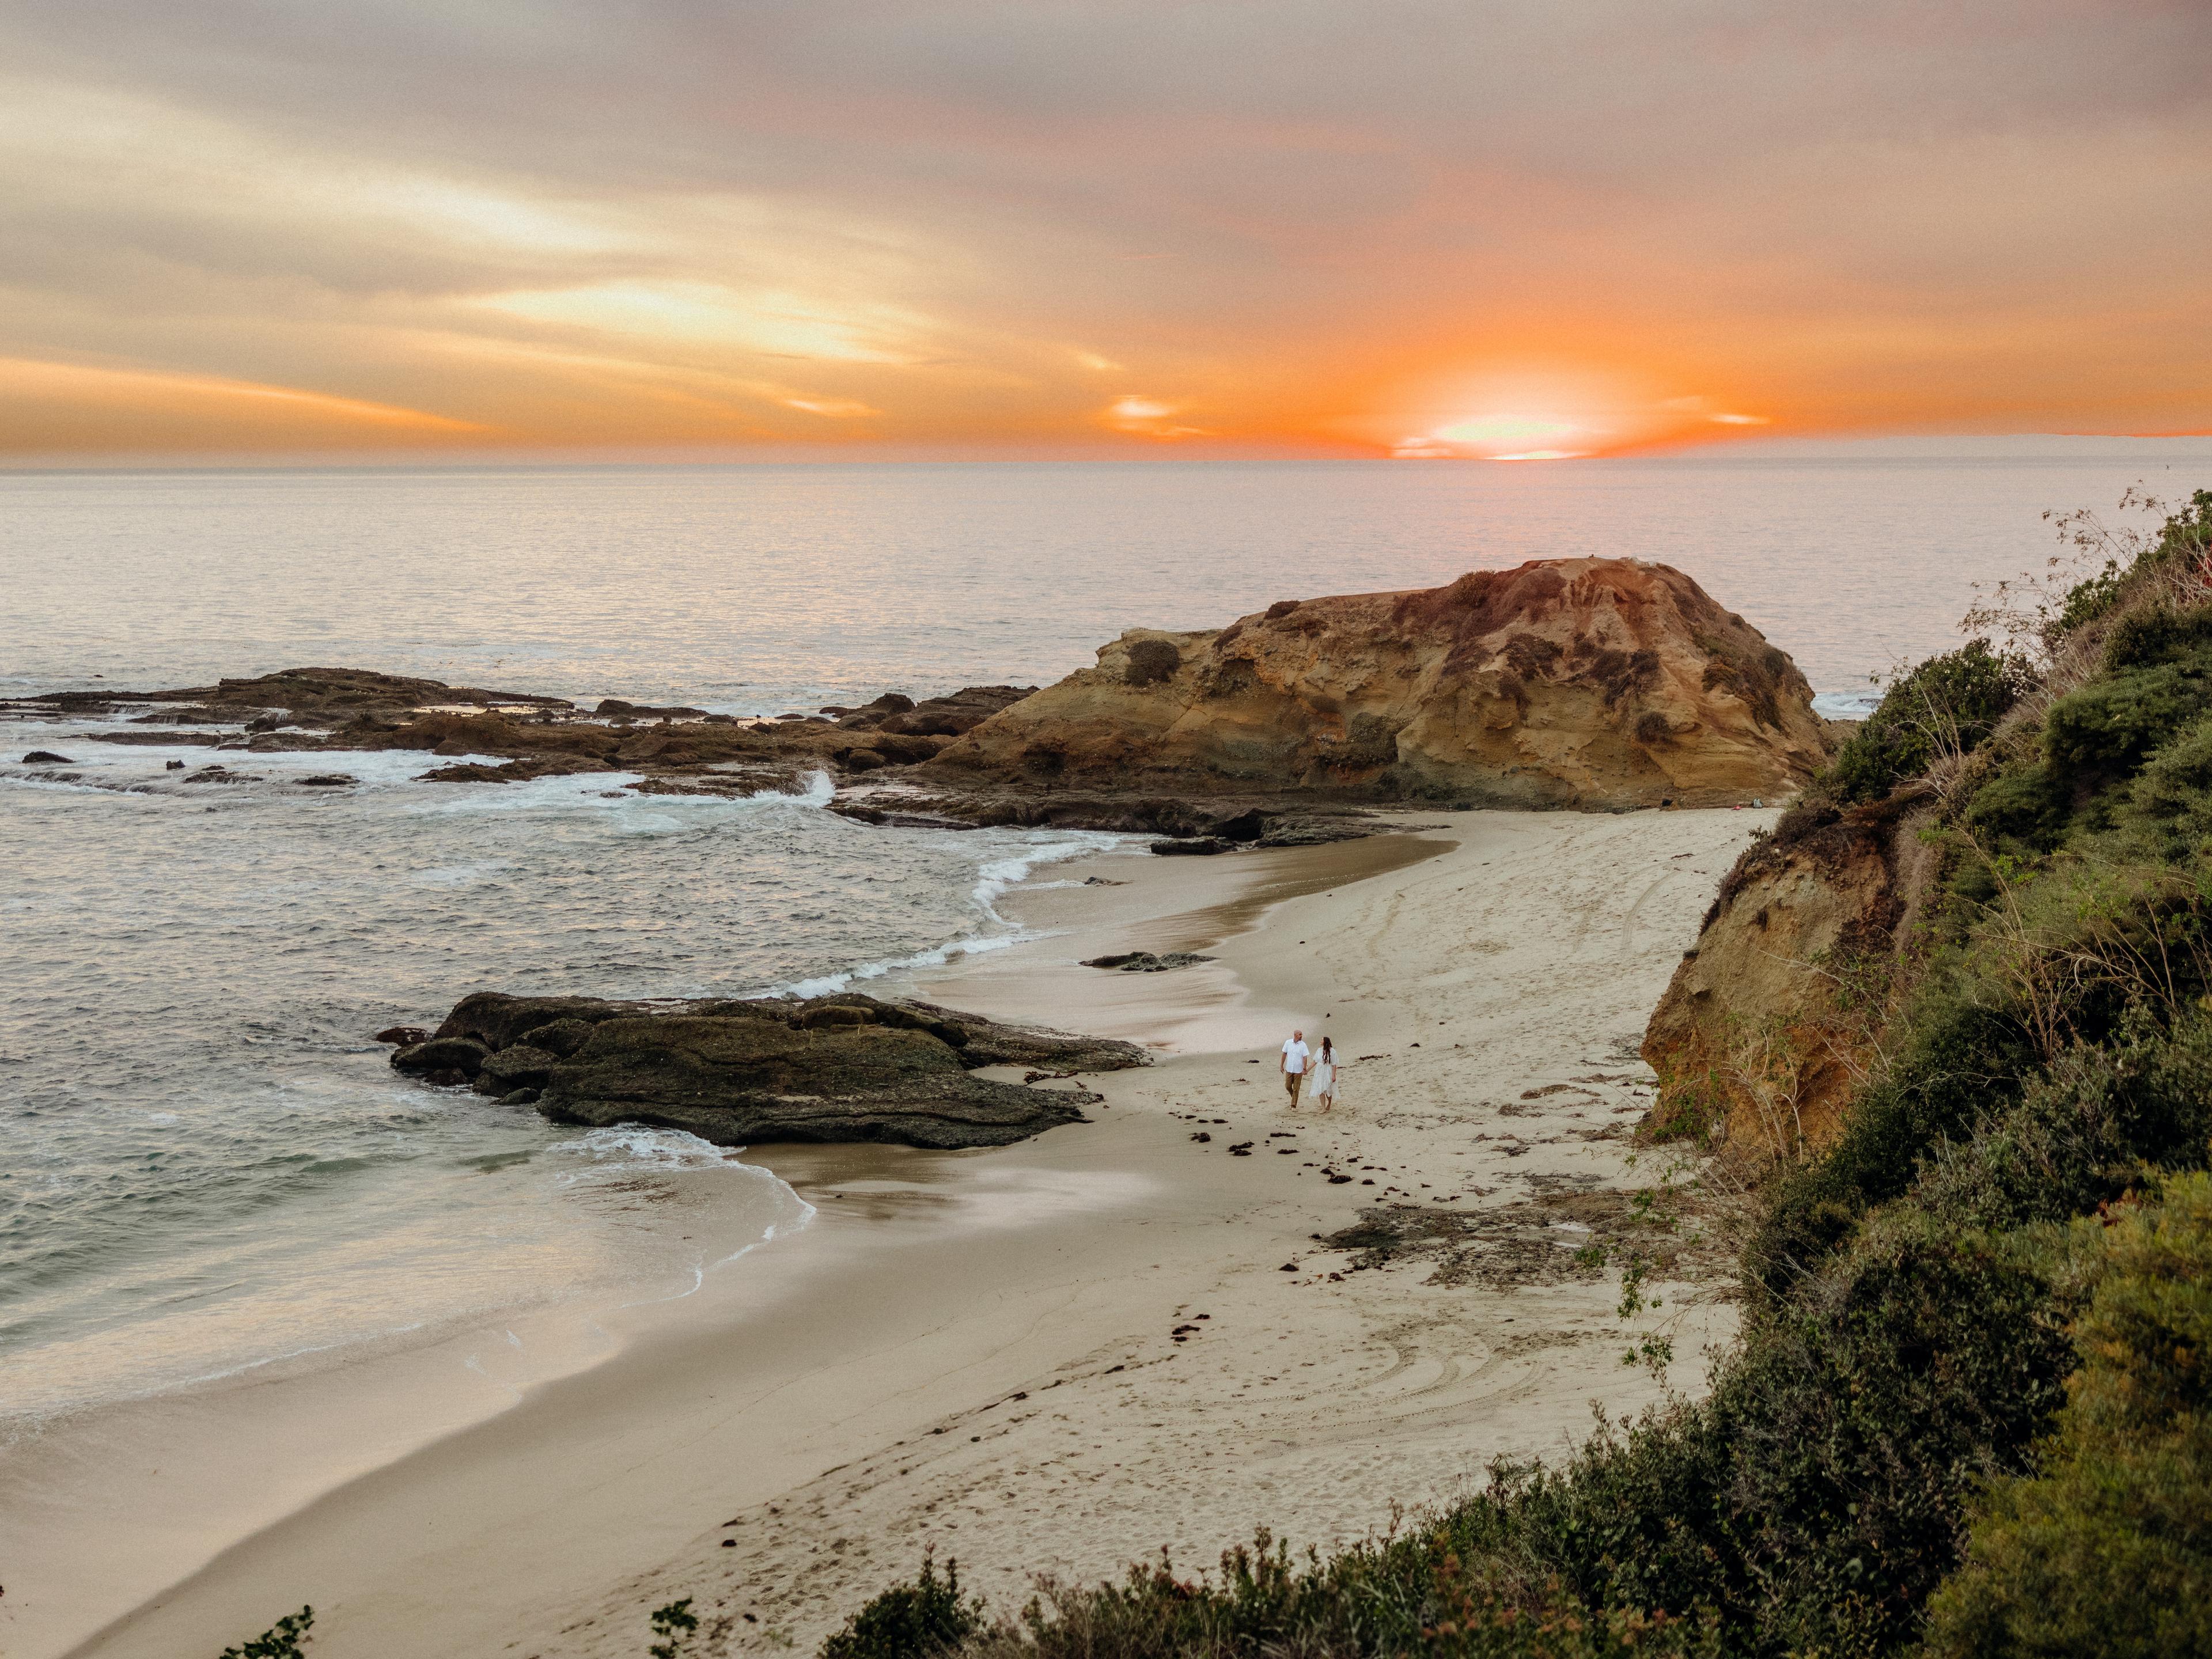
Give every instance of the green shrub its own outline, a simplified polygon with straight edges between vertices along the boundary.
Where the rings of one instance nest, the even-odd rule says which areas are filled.
[[[2105,1220],[2076,1224],[2103,1237],[2094,1300],[2073,1332],[2081,1365],[2039,1474],[1998,1482],[1972,1536],[1966,1565],[1930,1601],[1926,1652],[1943,1659],[2088,1655],[2130,1659],[2212,1652],[2212,1180],[2200,1173],[2175,1179],[2156,1206],[2124,1206]]]
[[[1358,1656],[1419,1653],[1443,1659],[1717,1659],[1723,1650],[1717,1622],[1707,1614],[1685,1619],[1663,1612],[1592,1607],[1556,1574],[1517,1574],[1480,1555],[1463,1565],[1446,1526],[1433,1533],[1363,1544],[1329,1559],[1294,1563],[1285,1548],[1263,1533],[1254,1547],[1224,1553],[1216,1580],[1177,1578],[1169,1562],[1133,1566],[1120,1583],[1077,1588],[1047,1580],[1017,1623],[1000,1623],[969,1644],[972,1659],[1244,1659],[1262,1655]]]
[[[2198,489],[2166,519],[2146,561],[2154,566],[2196,565],[2203,574],[2206,561],[2212,556],[2212,490]]]
[[[1801,1278],[1818,1273],[1829,1253],[1850,1234],[1866,1209],[1903,1195],[1912,1184],[1922,1161],[1947,1139],[1963,1139],[1983,1116],[2016,1098],[2033,1066],[2033,1043],[2017,1016],[1977,999],[1974,989],[1937,974],[1922,990],[1908,1034],[1887,1075],[1861,1090],[1837,1141],[1820,1160],[1785,1177],[1771,1193],[1766,1215],[1745,1250],[1744,1270],[1747,1284],[1771,1299],[1783,1297]]]
[[[1926,1166],[1915,1195],[1919,1206],[1964,1226],[2010,1228],[2057,1222],[2093,1211],[2142,1185],[2155,1167],[2186,1168],[2203,1163],[2212,1133],[2212,1020],[2199,1017],[2172,1034],[2137,1031],[2100,1045],[2075,1046],[2027,1088],[2015,1106],[1989,1117],[1971,1140],[1941,1147]]]
[[[2109,673],[2133,668],[2201,660],[2212,645],[2212,606],[2199,605],[2181,611],[2163,602],[2144,605],[2128,613],[2116,623],[2106,639],[2103,665]]]
[[[823,1659],[927,1659],[955,1650],[982,1627],[981,1601],[963,1601],[959,1590],[957,1562],[949,1560],[943,1577],[937,1577],[933,1561],[926,1556],[915,1580],[885,1589],[860,1608],[842,1630],[826,1639],[821,1650]]]
[[[2128,556],[2106,557],[2098,572],[2074,585],[2060,599],[2041,610],[2040,635],[2046,648],[2055,650],[2079,629],[2113,613],[2144,574],[2172,570],[2176,566],[2197,566],[2200,574],[2212,545],[2212,491],[2198,490],[2169,516],[2147,545],[2132,537],[2112,537],[2089,514],[2065,514],[2059,522],[2069,530],[2065,538],[2085,549],[2111,549]],[[2154,505],[2131,489],[2123,501],[2123,507]]]
[[[1941,753],[1969,752],[1986,738],[2029,684],[2027,665],[2019,657],[1994,652],[1986,639],[1977,639],[1958,651],[1928,659],[1891,685],[1874,713],[1842,747],[1826,777],[1828,791],[1845,804],[1881,798],[1899,781],[1923,773]]]
[[[299,1612],[279,1620],[270,1630],[239,1646],[226,1647],[219,1659],[301,1659],[313,1623],[313,1607],[303,1605]]]
[[[2065,1344],[2043,1316],[2048,1289],[2035,1268],[1986,1237],[1955,1237],[1911,1218],[1876,1227],[1750,1337],[1701,1407],[1678,1407],[1589,1450],[1560,1475],[1530,1477],[1484,1541],[1527,1553],[1596,1604],[1661,1608],[1680,1617],[1717,1611],[1729,1653],[1876,1652],[1909,1635],[1920,1602],[1954,1561],[1978,1476],[2012,1468],[2058,1404]]]
[[[1972,795],[1962,814],[1965,823],[1990,840],[2033,852],[2048,851],[2058,843],[2066,828],[2069,802],[2066,791],[2057,773],[2041,766],[2014,768],[2002,772]]]
[[[2212,686],[2204,675],[2172,662],[2124,671],[2097,680],[2054,703],[2045,718],[2045,759],[2054,772],[2073,775],[2076,786],[2096,784],[2131,773],[2151,752],[2196,719],[2212,702]]]
[[[657,1608],[650,1617],[650,1627],[657,1640],[647,1648],[649,1659],[685,1659],[691,1638],[696,1633],[701,1620],[692,1611],[692,1598],[687,1597]]]
[[[2142,844],[2155,855],[2172,861],[2185,858],[2212,840],[2212,719],[2200,719],[2154,754],[2135,779],[2119,815],[2122,822],[2138,830]]]
[[[2104,617],[2114,608],[2124,589],[2127,570],[2118,559],[2107,559],[2098,572],[2072,586],[2048,613],[2041,632],[2046,646],[2053,648],[2077,629]]]

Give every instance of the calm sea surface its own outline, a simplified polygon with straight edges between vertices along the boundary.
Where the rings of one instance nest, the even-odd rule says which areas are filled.
[[[1018,832],[880,832],[823,812],[824,793],[738,803],[621,795],[609,778],[501,786],[417,785],[418,757],[225,757],[257,782],[185,786],[165,765],[211,750],[86,744],[83,721],[0,727],[0,1417],[20,1429],[60,1411],[296,1354],[632,1283],[672,1294],[808,1212],[772,1174],[682,1134],[557,1130],[524,1109],[401,1082],[368,1035],[388,1023],[430,1023],[471,988],[679,996],[787,986],[1007,938],[995,896],[1112,838]],[[1949,646],[1974,584],[2039,565],[2054,548],[2045,510],[2110,506],[2136,480],[2169,494],[2206,481],[2158,462],[1754,462],[1416,465],[945,465],[0,476],[0,691],[180,685],[304,664],[356,665],[582,698],[614,695],[743,714],[1066,673],[1126,626],[1214,627],[1279,598],[1431,585],[1533,556],[1617,553],[1678,564],[1794,655],[1832,708],[1894,663]],[[78,782],[38,782],[15,761],[33,747],[70,756]],[[284,780],[337,765],[363,781],[352,793],[311,795]]]

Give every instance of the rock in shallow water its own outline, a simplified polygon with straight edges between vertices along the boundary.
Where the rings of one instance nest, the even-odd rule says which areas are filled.
[[[492,1054],[483,1061],[476,1082],[477,1091],[502,1097],[521,1089],[543,1090],[550,1082],[553,1068],[560,1064],[562,1057],[550,1051],[519,1042]]]
[[[484,1042],[447,1035],[442,1030],[428,1040],[397,1049],[391,1057],[391,1063],[395,1069],[426,1076],[446,1073],[458,1073],[466,1079],[477,1076],[489,1052]]]
[[[1160,972],[1212,962],[1213,957],[1201,954],[1181,951],[1161,953],[1138,951],[1105,956],[1084,961],[1079,965],[1127,972]]]
[[[939,1149],[1006,1145],[1058,1125],[1082,1121],[1079,1108],[1099,1098],[1084,1091],[1037,1089],[973,1076],[975,1068],[999,1064],[1042,1066],[1061,1073],[1148,1065],[1146,1054],[1133,1044],[993,1022],[929,1004],[888,1002],[853,994],[807,1000],[763,1000],[701,1002],[675,1006],[569,997],[523,998],[481,992],[462,1000],[431,1040],[394,1054],[395,1067],[431,1077],[466,1071],[481,1091],[506,1099],[538,1088],[537,1109],[553,1121],[597,1127],[631,1121],[683,1129],[722,1146],[778,1141],[872,1141]]]

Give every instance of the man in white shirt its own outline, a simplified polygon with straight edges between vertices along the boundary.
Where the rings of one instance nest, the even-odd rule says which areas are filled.
[[[1291,1038],[1282,1046],[1282,1072],[1291,1106],[1294,1110],[1298,1103],[1310,1055],[1302,1030],[1295,1030]]]

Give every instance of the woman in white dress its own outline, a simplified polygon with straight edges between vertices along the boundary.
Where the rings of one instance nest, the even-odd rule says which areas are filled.
[[[1312,1082],[1319,1109],[1323,1112],[1332,1109],[1335,1102],[1340,1066],[1334,1053],[1332,1039],[1324,1036],[1312,1069]]]

